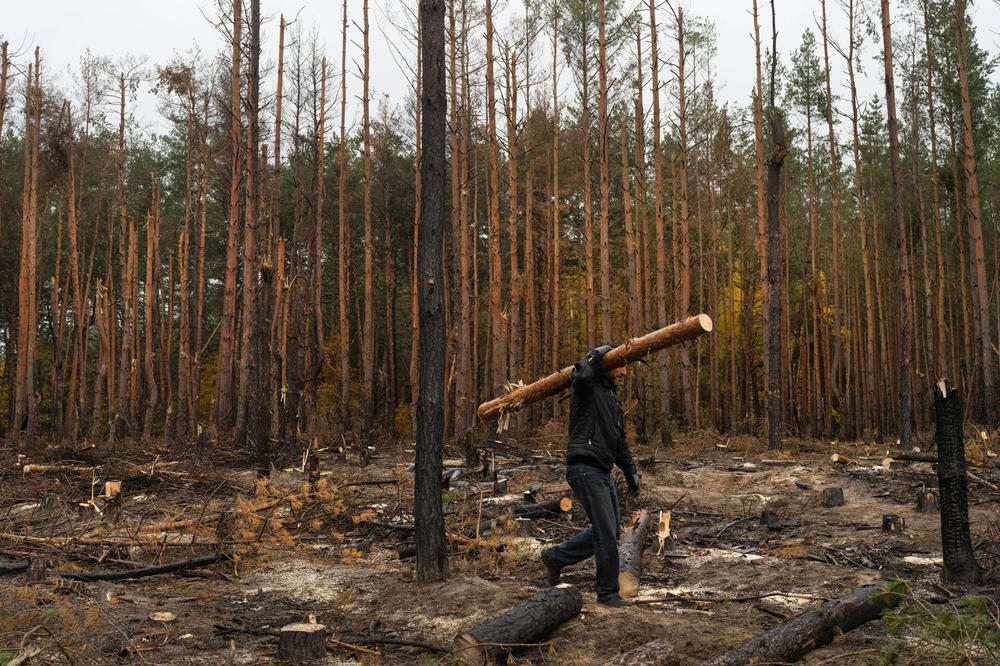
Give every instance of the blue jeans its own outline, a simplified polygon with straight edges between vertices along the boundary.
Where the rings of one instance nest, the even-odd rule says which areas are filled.
[[[617,596],[619,591],[619,563],[618,540],[620,528],[620,518],[617,494],[609,473],[586,464],[572,464],[567,467],[566,477],[577,498],[584,508],[592,525],[565,542],[548,550],[548,556],[552,562],[562,567],[573,565],[591,556],[595,556],[596,572],[596,592],[599,600]]]

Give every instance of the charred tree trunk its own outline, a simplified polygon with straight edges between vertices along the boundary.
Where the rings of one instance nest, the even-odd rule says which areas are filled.
[[[426,584],[442,580],[447,576],[448,566],[441,498],[442,440],[444,428],[444,368],[445,344],[442,241],[444,226],[446,110],[444,51],[444,0],[421,0],[419,8],[423,89],[421,116],[423,125],[422,143],[421,218],[418,259],[418,293],[420,312],[421,357],[419,363],[420,386],[417,410],[417,444],[415,478],[415,514],[418,582]]]
[[[968,507],[968,489],[962,428],[964,407],[961,397],[945,379],[935,387],[935,418],[936,426],[935,439],[938,449],[938,475],[940,499],[941,532],[944,563],[943,579],[968,584],[977,584],[982,578],[982,572],[975,558],[971,540]]]

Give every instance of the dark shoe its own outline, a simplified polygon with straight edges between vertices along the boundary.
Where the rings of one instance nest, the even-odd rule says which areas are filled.
[[[546,573],[545,582],[551,587],[559,584],[562,567],[551,560],[547,549],[541,552],[541,559],[545,567]]]
[[[613,608],[622,608],[632,606],[632,603],[623,599],[620,596],[617,595],[609,597],[603,599],[599,598],[597,603]]]

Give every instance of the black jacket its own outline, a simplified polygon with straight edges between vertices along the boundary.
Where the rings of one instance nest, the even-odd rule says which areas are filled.
[[[626,437],[624,426],[624,413],[614,380],[599,371],[600,356],[590,353],[574,365],[571,381],[571,396],[567,464],[585,463],[609,472],[616,463],[629,479],[637,473]]]

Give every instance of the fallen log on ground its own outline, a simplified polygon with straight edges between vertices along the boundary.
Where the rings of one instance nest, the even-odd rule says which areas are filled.
[[[790,620],[744,642],[728,652],[704,662],[702,666],[738,666],[753,664],[796,661],[805,654],[830,642],[836,634],[849,631],[879,617],[883,610],[894,607],[902,598],[902,589],[894,583],[881,583],[863,587],[839,598],[827,601],[820,608],[807,611]]]
[[[175,572],[198,567],[213,563],[225,558],[225,554],[214,554],[165,564],[122,571],[89,573],[79,572],[53,572],[54,575],[74,580],[89,581],[108,581],[141,578],[156,575]]]
[[[606,662],[603,666],[678,666],[681,662],[677,656],[671,643],[666,638],[660,638],[642,645],[628,652],[621,654]]]
[[[582,595],[577,587],[564,583],[544,590],[507,612],[455,637],[454,642],[454,654],[463,664],[481,666],[517,647],[527,647],[539,641],[560,625],[577,615],[582,608]]]
[[[620,570],[619,576],[620,594],[623,598],[632,598],[638,593],[640,583],[642,554],[646,537],[651,520],[649,512],[644,509],[637,513],[634,526],[623,535],[619,546]]]
[[[642,337],[629,339],[626,343],[607,352],[601,359],[601,369],[607,371],[641,359],[650,353],[697,337],[713,330],[713,321],[707,314],[699,314],[655,331]],[[509,393],[484,403],[478,407],[477,414],[482,421],[489,421],[498,418],[503,413],[509,413],[562,391],[570,386],[573,366],[569,366]]]

